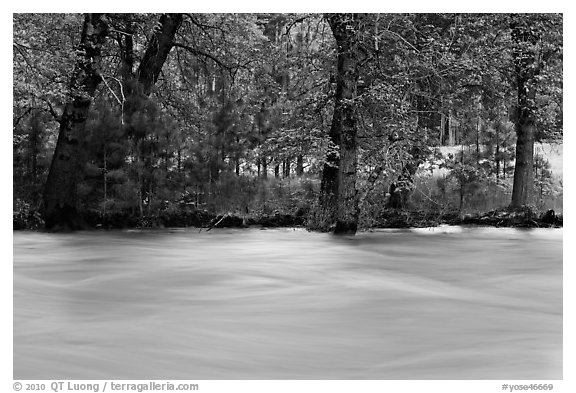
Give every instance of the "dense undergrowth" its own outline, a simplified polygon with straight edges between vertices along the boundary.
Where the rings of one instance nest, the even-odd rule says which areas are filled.
[[[175,201],[158,201],[152,206],[145,206],[141,209],[114,201],[107,201],[105,211],[102,204],[84,208],[82,214],[87,228],[115,229],[130,228],[195,227],[203,228],[260,226],[267,227],[284,227],[299,226],[315,229],[330,229],[318,223],[319,180],[312,177],[295,177],[262,179],[230,176],[222,179],[212,185],[209,195],[187,192],[181,193]],[[551,178],[544,189],[541,182],[535,185],[536,203],[518,210],[510,210],[506,207],[509,203],[511,190],[511,179],[495,179],[475,177],[466,182],[453,176],[450,172],[436,172],[422,168],[409,186],[409,197],[406,205],[400,208],[387,207],[390,179],[382,178],[376,182],[370,192],[361,198],[359,228],[364,229],[388,227],[393,228],[428,227],[443,224],[459,225],[464,224],[504,226],[545,227],[562,225],[562,183],[560,179]],[[43,225],[40,212],[25,201],[18,199],[14,201],[13,229],[42,229]]]

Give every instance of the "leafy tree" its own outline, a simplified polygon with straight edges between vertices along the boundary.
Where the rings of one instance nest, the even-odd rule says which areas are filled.
[[[357,165],[358,160],[357,149],[357,132],[358,128],[356,102],[359,73],[359,50],[358,33],[361,29],[362,17],[356,14],[330,14],[326,16],[336,42],[337,52],[336,91],[333,117],[329,135],[331,142],[335,148],[328,152],[322,173],[321,194],[321,208],[330,226],[334,223],[334,234],[355,233],[358,225],[359,209],[358,191],[356,187]]]
[[[85,14],[82,33],[77,52],[77,60],[70,84],[70,97],[66,104],[60,120],[60,128],[57,143],[44,192],[44,218],[47,228],[61,227],[75,229],[84,226],[77,210],[77,186],[84,164],[79,146],[79,142],[85,129],[89,109],[97,88],[101,81],[105,81],[102,68],[102,58],[103,48],[110,31],[110,18],[103,14]],[[147,49],[142,58],[136,74],[142,92],[146,95],[150,94],[152,87],[158,78],[163,64],[172,46],[172,41],[183,17],[178,14],[171,15],[163,14],[154,30],[148,43]]]
[[[561,16],[555,15],[532,14],[528,15],[511,15],[510,24],[518,98],[516,120],[516,132],[517,136],[516,149],[516,158],[511,206],[517,208],[527,204],[530,200],[534,178],[533,172],[534,162],[534,143],[536,138],[537,116],[538,110],[537,95],[540,76],[544,68],[559,55],[561,48],[561,42],[557,38],[561,35],[562,21]]]
[[[460,211],[463,209],[465,197],[471,195],[482,187],[482,180],[486,178],[484,169],[478,166],[474,156],[466,153],[462,150],[454,156],[449,158],[447,166],[450,170],[449,179],[453,179],[456,183],[457,187],[456,187],[459,198],[459,203],[458,208]]]

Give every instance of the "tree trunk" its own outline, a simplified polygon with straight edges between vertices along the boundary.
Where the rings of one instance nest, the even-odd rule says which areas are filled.
[[[104,199],[102,217],[103,215],[103,224],[107,223],[106,222],[107,212],[107,202],[108,198],[107,185],[107,158],[106,149],[104,149],[103,158],[103,183]]]
[[[476,146],[476,168],[480,167],[479,166],[480,156],[480,118],[479,115],[477,119],[476,132],[476,138],[475,142]]]
[[[537,45],[540,38],[523,15],[513,17],[510,25],[512,32],[512,38],[514,46],[514,58],[517,87],[517,94],[518,106],[515,127],[517,136],[516,153],[511,208],[518,208],[529,203],[532,192],[534,178],[533,174],[534,154],[534,144],[536,132],[536,107],[535,103],[536,93],[536,79],[539,69],[537,62]]]
[[[262,170],[262,177],[265,179],[267,179],[268,172],[267,163],[268,163],[266,157],[262,157],[264,158],[261,158]]]
[[[439,144],[440,146],[444,146],[446,137],[445,138],[446,121],[446,117],[443,112],[442,114],[441,112],[441,119],[439,135]]]
[[[160,18],[159,22],[160,28],[156,28],[148,44],[146,51],[138,68],[137,77],[146,96],[150,95],[154,86],[158,79],[162,68],[173,45],[175,35],[182,22],[182,14],[163,14]]]
[[[535,126],[530,124],[523,123],[517,125],[516,131],[517,135],[516,154],[516,158],[514,170],[514,177],[513,184],[512,199],[510,207],[517,208],[525,205],[529,203],[532,192],[532,188],[534,180],[533,170],[534,154],[534,148]]]
[[[499,133],[501,125],[499,121],[495,126],[496,138],[495,158],[496,166],[496,177],[497,181],[499,179],[500,169],[500,148]]]
[[[120,73],[123,79],[124,84],[133,78],[134,62],[134,46],[133,37],[134,31],[133,14],[124,14],[122,17],[124,21],[124,26],[125,34],[118,33],[118,40],[120,47],[121,68]]]
[[[31,202],[34,206],[38,206],[41,202],[41,193],[42,181],[39,182],[39,177],[38,158],[41,152],[43,145],[42,143],[45,124],[40,111],[34,110],[30,121],[29,142],[28,146],[29,156],[28,168],[30,185],[32,186],[29,197]]]
[[[235,153],[235,170],[236,176],[240,176],[240,151],[237,149]],[[237,135],[236,138],[236,146],[240,146],[240,139]]]
[[[333,118],[329,136],[333,144],[338,147],[338,152],[333,151],[328,154],[326,163],[324,167],[321,185],[321,203],[323,212],[327,215],[330,224],[335,223],[334,234],[353,234],[357,231],[359,213],[358,194],[356,187],[357,163],[357,126],[356,105],[354,101],[357,95],[357,88],[359,76],[357,31],[359,31],[359,14],[330,14],[326,16],[337,44],[337,63],[336,94]]]
[[[296,172],[297,176],[302,176],[304,172],[304,162],[302,154],[297,156],[296,168]]]
[[[70,84],[71,95],[70,100],[65,106],[60,122],[59,134],[44,191],[43,217],[46,229],[80,229],[84,227],[84,223],[77,211],[77,184],[83,171],[84,163],[80,146],[80,141],[84,132],[89,108],[97,87],[101,80],[100,72],[102,47],[105,42],[108,32],[107,20],[104,14],[86,14],[84,20],[80,43],[77,51],[78,57]]]
[[[449,114],[448,120],[449,140],[448,145],[450,146],[454,146],[456,143],[456,137],[455,135],[456,131],[455,127],[453,123],[451,114]]]
[[[291,163],[289,159],[287,159],[283,161],[283,177],[290,177],[290,171]]]

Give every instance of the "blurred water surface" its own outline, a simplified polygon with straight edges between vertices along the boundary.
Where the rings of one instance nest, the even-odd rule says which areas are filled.
[[[68,234],[14,232],[14,379],[508,379],[562,379],[562,229],[519,230],[515,229],[442,227],[433,229],[360,233],[355,237],[340,237],[301,230],[215,230],[199,233],[197,229],[142,231],[83,232]]]

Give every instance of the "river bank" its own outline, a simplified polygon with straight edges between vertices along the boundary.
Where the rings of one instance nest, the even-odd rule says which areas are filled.
[[[86,229],[120,229],[143,228],[166,228],[170,227],[179,228],[194,227],[209,230],[213,228],[233,228],[260,227],[271,228],[294,227],[307,227],[307,216],[302,211],[295,214],[285,214],[277,212],[270,215],[242,215],[235,213],[214,214],[204,210],[186,210],[178,212],[165,212],[158,215],[141,217],[136,215],[126,214],[112,214],[105,217],[97,213],[89,213],[84,216]],[[360,229],[383,228],[413,228],[434,227],[440,225],[471,225],[501,227],[556,228],[563,226],[563,216],[556,213],[552,210],[542,213],[529,208],[511,210],[504,208],[487,212],[462,214],[458,212],[429,212],[417,210],[386,209],[377,217],[370,217],[370,225],[360,223]],[[38,213],[34,212],[24,216],[13,215],[13,230],[36,229],[42,229],[43,223]]]

